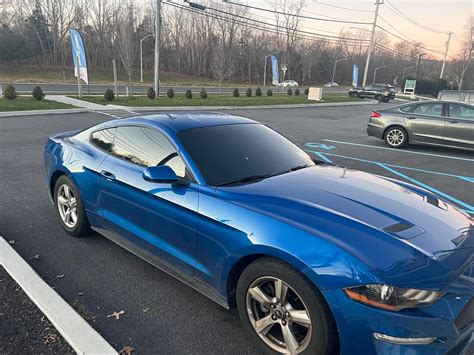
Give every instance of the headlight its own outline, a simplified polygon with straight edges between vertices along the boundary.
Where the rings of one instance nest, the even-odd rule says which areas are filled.
[[[401,288],[387,285],[375,284],[366,285],[346,288],[344,290],[349,298],[358,302],[371,306],[394,311],[398,311],[405,308],[415,308],[429,306],[433,304],[442,297],[445,293],[436,291]]]

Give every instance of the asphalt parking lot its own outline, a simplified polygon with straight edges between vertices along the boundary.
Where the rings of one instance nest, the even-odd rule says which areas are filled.
[[[0,190],[1,194],[0,213],[0,234],[7,240],[15,240],[14,248],[32,265],[34,269],[89,321],[97,331],[119,351],[125,346],[133,346],[138,353],[224,353],[228,354],[255,353],[256,349],[245,334],[235,311],[227,311],[195,291],[97,234],[78,239],[68,237],[61,229],[47,195],[47,189],[43,179],[43,146],[48,136],[57,132],[84,128],[112,118],[102,113],[0,118]],[[463,209],[474,214],[474,153],[460,150],[425,147],[412,147],[399,151],[385,148],[383,142],[367,136],[365,130],[371,106],[346,106],[292,109],[270,109],[231,111],[237,114],[255,119],[274,128],[301,145],[316,157],[341,165],[412,182],[436,192]],[[122,310],[126,313],[119,321],[106,316]],[[126,112],[113,112],[114,116],[125,117]],[[37,254],[40,258],[29,259]]]

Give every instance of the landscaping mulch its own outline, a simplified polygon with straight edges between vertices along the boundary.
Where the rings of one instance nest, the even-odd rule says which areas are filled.
[[[0,266],[0,354],[69,354],[74,353],[74,351],[44,315],[29,298],[20,287],[9,275],[4,268]]]

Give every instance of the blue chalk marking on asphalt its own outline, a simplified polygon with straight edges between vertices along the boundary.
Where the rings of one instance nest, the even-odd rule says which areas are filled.
[[[456,203],[461,206],[470,210],[474,210],[474,206],[472,206],[443,192],[436,189],[420,181],[410,177],[391,168],[381,163],[374,163],[377,165],[388,171],[424,188],[436,194],[452,201]]]
[[[470,177],[452,174],[433,171],[404,166],[396,165],[387,163],[383,163],[384,165],[389,166],[393,168],[408,170],[437,175],[451,177],[460,179],[467,182],[474,183],[474,177]],[[364,159],[335,154],[331,153],[323,153],[327,155],[358,161],[373,164],[379,164],[380,162],[373,161]],[[317,154],[318,152],[310,150],[305,151],[310,152]]]
[[[333,162],[322,153],[318,152],[313,152],[324,161],[327,163],[333,164]]]
[[[330,146],[325,144],[319,143],[307,143],[304,145],[313,148],[319,148],[327,150],[330,150],[335,149],[335,146]]]

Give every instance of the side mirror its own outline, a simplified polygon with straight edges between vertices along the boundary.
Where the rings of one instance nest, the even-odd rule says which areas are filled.
[[[144,172],[143,171],[143,176],[144,180],[151,182],[160,183],[173,183],[178,182],[178,178],[175,172],[168,166],[155,166],[146,168]]]

